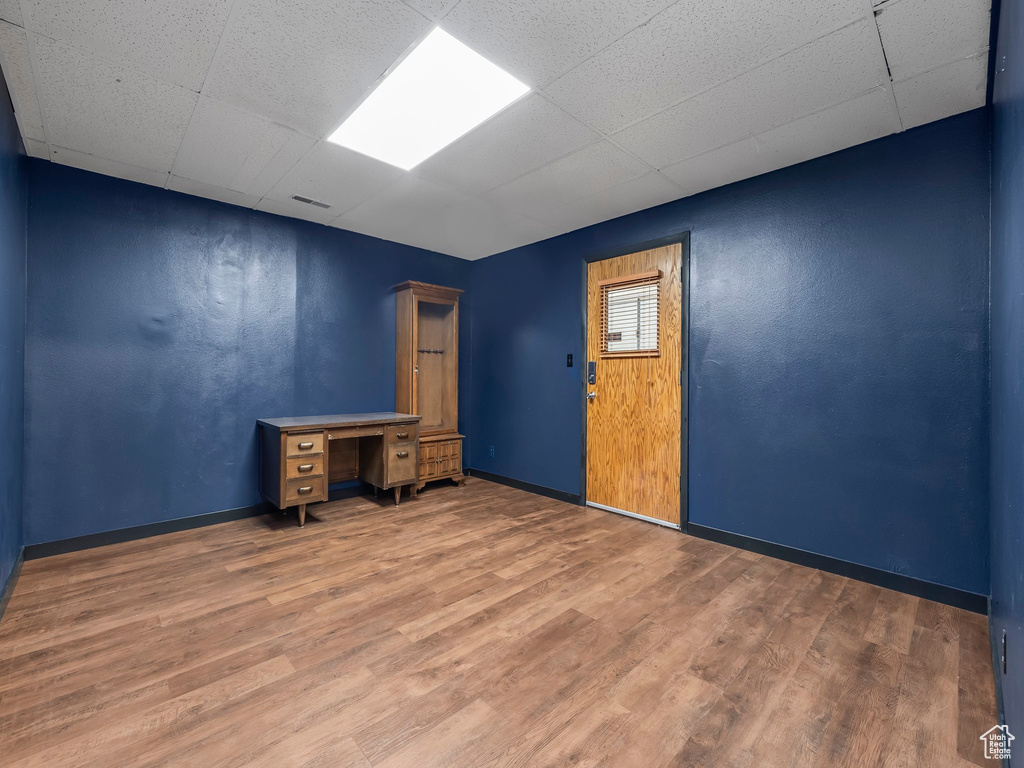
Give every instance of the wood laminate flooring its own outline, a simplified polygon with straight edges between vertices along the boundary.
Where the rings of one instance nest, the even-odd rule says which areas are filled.
[[[997,722],[985,617],[621,517],[473,479],[463,489],[441,484],[398,506],[360,497],[313,508],[304,529],[284,515],[255,518],[27,562],[0,627],[0,764],[7,767],[242,766],[307,767],[544,766],[801,766],[985,766],[979,736]]]

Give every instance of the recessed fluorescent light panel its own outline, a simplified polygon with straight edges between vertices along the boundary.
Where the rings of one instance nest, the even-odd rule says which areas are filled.
[[[394,69],[327,140],[406,170],[411,169],[492,116],[530,90],[527,86],[438,27],[428,34]]]

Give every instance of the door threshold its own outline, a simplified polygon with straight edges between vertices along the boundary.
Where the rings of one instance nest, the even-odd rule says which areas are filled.
[[[681,525],[650,517],[594,502],[587,500],[586,506],[592,507],[652,523],[675,530],[681,530]]]

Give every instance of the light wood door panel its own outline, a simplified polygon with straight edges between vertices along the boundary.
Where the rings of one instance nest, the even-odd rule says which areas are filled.
[[[681,391],[683,317],[682,304],[681,244],[675,244],[588,264],[587,360],[596,362],[596,383],[587,390],[597,395],[587,404],[587,428],[586,489],[587,501],[676,525],[680,524]],[[660,270],[659,301],[658,355],[601,357],[601,281]]]

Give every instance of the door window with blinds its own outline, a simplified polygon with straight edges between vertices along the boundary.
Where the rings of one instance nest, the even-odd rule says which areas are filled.
[[[601,331],[601,357],[659,356],[659,295],[661,272],[655,271],[622,278],[600,281],[600,292],[602,326]]]

